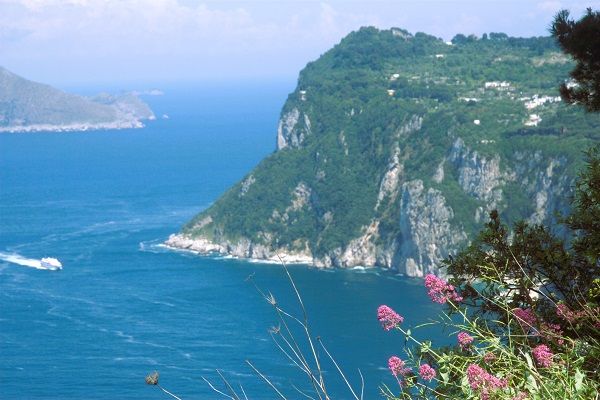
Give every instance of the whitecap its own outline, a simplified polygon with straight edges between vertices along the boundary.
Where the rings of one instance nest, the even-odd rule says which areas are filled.
[[[162,305],[170,307],[176,307],[176,305],[168,302],[162,301],[152,301],[152,303],[158,305]]]
[[[160,241],[156,240],[148,240],[150,241],[145,241],[139,242],[139,251],[144,252],[146,252],[158,254],[169,252],[169,248]]]

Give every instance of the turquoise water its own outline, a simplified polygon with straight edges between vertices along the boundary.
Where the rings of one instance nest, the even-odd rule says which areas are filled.
[[[306,387],[306,381],[272,343],[267,330],[278,322],[269,305],[246,279],[252,273],[258,286],[273,293],[285,307],[297,312],[292,292],[280,266],[199,256],[166,250],[158,245],[196,213],[203,209],[274,149],[278,113],[293,83],[263,85],[194,86],[165,88],[165,96],[147,98],[158,116],[168,114],[169,118],[150,122],[146,129],[62,134],[0,134],[0,398],[41,399],[158,399],[166,396],[143,382],[146,374],[158,370],[161,384],[184,399],[218,398],[202,380],[203,376],[218,383],[217,368],[235,384],[241,384],[251,399],[275,398],[244,362],[249,359],[292,399],[302,397],[290,386]],[[390,354],[401,354],[403,342],[399,335],[382,331],[375,318],[377,305],[387,303],[405,316],[407,325],[419,323],[441,310],[429,302],[420,281],[375,271],[324,271],[297,265],[290,269],[303,295],[312,323],[314,335],[319,335],[358,387],[358,368],[365,377],[365,398],[377,398],[380,382],[393,383],[385,369]],[[335,399],[351,398],[329,363],[324,365]],[[44,256],[60,258],[65,268],[60,272],[31,268]]]

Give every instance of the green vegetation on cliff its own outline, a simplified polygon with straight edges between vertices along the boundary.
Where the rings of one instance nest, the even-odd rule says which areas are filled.
[[[550,37],[512,38],[498,32],[480,37],[457,35],[450,44],[424,33],[411,34],[401,29],[382,30],[362,27],[301,71],[296,88],[283,107],[277,138],[277,149],[242,180],[182,229],[185,236],[208,239],[237,255],[260,258],[278,250],[313,256],[316,264],[344,266],[373,265],[396,268],[414,276],[435,268],[441,260],[469,241],[492,209],[497,208],[507,222],[525,218],[532,222],[551,222],[556,211],[566,211],[576,171],[582,166],[583,150],[600,140],[600,117],[560,102],[558,88],[574,64],[559,51]]]

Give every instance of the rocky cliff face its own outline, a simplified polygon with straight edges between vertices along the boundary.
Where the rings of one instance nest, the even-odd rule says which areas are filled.
[[[453,163],[458,173],[458,183],[464,192],[473,197],[484,202],[489,210],[497,208],[502,199],[502,188],[503,184],[514,179],[510,172],[500,171],[500,157],[497,155],[490,158],[486,158],[479,155],[478,152],[470,150],[461,138],[457,138],[454,143],[450,152],[449,161]]]
[[[537,151],[533,153],[516,152],[515,157],[517,161],[515,168],[516,176],[522,183],[527,193],[533,200],[534,210],[527,218],[529,222],[537,224],[544,223],[551,223],[554,217],[553,212],[559,212],[565,215],[568,211],[567,200],[572,194],[572,190],[575,183],[574,177],[569,175],[566,170],[567,160],[565,156],[547,159],[543,156],[541,152]]]
[[[277,149],[281,150],[287,147],[296,148],[300,146],[308,135],[311,133],[311,123],[307,113],[301,113],[297,108],[293,108],[292,110],[282,115],[278,125],[277,136]]]
[[[448,206],[442,192],[433,188],[425,189],[422,180],[414,180],[402,184],[401,210],[399,222],[400,228],[398,259],[398,264],[396,268],[410,276],[422,276],[426,273],[436,272],[436,267],[451,253],[455,252],[460,244],[466,242],[467,236],[458,225],[454,227],[451,223],[454,217],[453,209]]]
[[[323,268],[333,267],[378,266],[416,277],[438,271],[443,260],[467,244],[481,228],[491,210],[497,209],[508,224],[522,218],[532,223],[553,224],[555,211],[568,212],[569,198],[584,146],[600,140],[600,119],[557,103],[530,100],[550,98],[549,82],[566,75],[568,65],[531,62],[551,55],[556,50],[542,38],[494,42],[464,43],[451,46],[429,35],[400,35],[368,28],[353,33],[301,72],[297,87],[285,104],[278,124],[276,151],[211,206],[187,224],[180,233],[169,238],[167,245],[203,253],[218,253],[266,260],[308,263]],[[477,68],[485,78],[478,80],[462,75],[465,63]],[[497,66],[504,58],[513,60],[511,64]],[[515,81],[520,73],[529,77]],[[510,65],[519,65],[518,75]],[[536,124],[531,124],[533,106]]]
[[[357,266],[390,268],[409,276],[423,276],[428,273],[438,273],[442,261],[470,240],[461,222],[455,220],[455,213],[441,190],[429,187],[420,179],[405,181],[399,147],[394,147],[386,170],[381,180],[374,209],[399,207],[399,214],[396,221],[398,229],[393,235],[380,232],[381,217],[372,218],[371,223],[362,227],[362,234],[350,240],[345,246],[335,248],[321,255],[313,254],[307,240],[301,240],[301,245],[276,247],[273,233],[261,232],[261,239],[253,241],[245,237],[233,242],[223,234],[212,240],[184,234],[172,235],[166,243],[171,247],[182,248],[202,253],[230,254],[236,257],[279,261],[279,257],[289,263],[304,263],[326,268],[333,267],[347,268]],[[530,153],[516,152],[514,165],[503,165],[499,156],[488,158],[469,148],[462,139],[457,138],[439,163],[432,181],[438,184],[453,177],[466,195],[483,202],[484,206],[477,207],[472,215],[475,223],[484,221],[488,212],[495,209],[506,207],[507,201],[503,195],[503,188],[508,183],[520,182],[522,189],[532,201],[532,212],[527,218],[530,223],[550,223],[555,211],[567,212],[569,196],[574,178],[564,173],[565,159],[544,158],[539,152]],[[282,224],[290,223],[290,213],[311,209],[312,189],[302,182],[292,191],[289,205],[283,211],[273,210],[269,221]],[[415,118],[398,130],[401,135],[420,130],[419,119]],[[241,184],[239,196],[244,196],[255,181],[254,175],[250,175]],[[194,228],[201,229],[214,222],[209,217],[196,223]],[[333,219],[333,212],[326,212],[322,218],[326,223]],[[448,178],[445,169],[454,169]],[[279,124],[285,126],[288,115]],[[302,142],[289,142],[297,146]]]
[[[426,188],[420,179],[402,183],[400,190],[400,215],[397,222],[399,230],[395,236],[382,243],[382,235],[379,230],[380,220],[375,218],[364,230],[363,234],[349,241],[345,247],[338,247],[322,255],[313,254],[306,239],[302,243],[303,249],[275,246],[275,237],[271,234],[261,232],[262,237],[257,242],[244,237],[236,241],[223,236],[211,240],[186,234],[172,235],[166,243],[170,247],[192,250],[201,254],[216,253],[232,255],[236,257],[279,261],[279,257],[289,263],[303,263],[323,267],[339,267],[344,268],[358,266],[391,268],[410,276],[423,276],[429,272],[437,273],[442,261],[468,242],[468,236],[460,224],[455,224],[453,208],[448,205],[442,192],[433,188]],[[529,191],[535,200],[535,210],[528,219],[533,223],[548,222],[552,210],[568,210],[566,199],[573,181],[567,177],[552,179],[557,161],[551,160],[546,168],[527,170],[522,173],[535,178],[524,189]],[[497,181],[504,175],[484,176],[474,173],[469,179],[479,183],[469,187],[468,194],[474,197],[481,196],[494,199],[499,205],[503,200],[499,185],[489,185],[489,181]],[[307,203],[310,189],[301,185],[294,194],[291,206],[281,215],[276,209],[272,214],[272,221],[286,224],[289,220],[288,212],[301,210]],[[483,219],[486,210],[479,206],[474,215],[474,219],[479,222]],[[387,185],[382,185],[382,192],[395,192]],[[206,220],[194,227],[200,229],[207,225]],[[387,174],[387,182],[394,178],[399,181],[394,173],[392,178]],[[325,215],[324,219],[332,218],[330,213]],[[390,171],[396,171],[399,167],[395,167]]]

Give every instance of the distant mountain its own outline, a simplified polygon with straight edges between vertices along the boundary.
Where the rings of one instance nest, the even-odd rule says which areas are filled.
[[[143,127],[142,121],[155,118],[152,109],[134,94],[128,93],[116,96],[105,94],[90,98],[67,93],[47,85],[28,80],[0,67],[0,132],[66,131],[81,131],[93,129],[112,129],[135,128]]]
[[[170,246],[206,253],[216,252],[246,257],[277,260],[277,256],[325,267],[379,266],[414,276],[436,271],[443,259],[468,243],[486,222],[489,210],[498,209],[506,222],[522,219],[535,223],[555,224],[555,211],[568,211],[574,180],[583,159],[583,150],[600,140],[600,116],[560,102],[558,87],[574,64],[558,50],[551,37],[513,38],[497,32],[480,38],[457,35],[451,43],[423,33],[413,35],[401,29],[383,30],[364,28],[352,33],[301,71],[297,87],[283,106],[277,134],[277,149],[237,184],[167,241]]]

